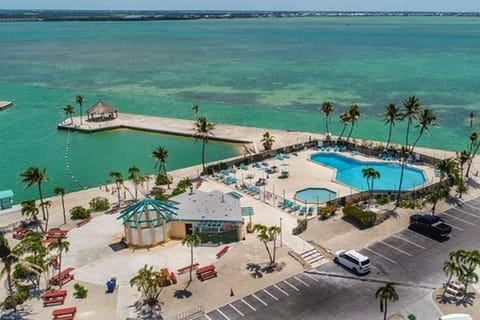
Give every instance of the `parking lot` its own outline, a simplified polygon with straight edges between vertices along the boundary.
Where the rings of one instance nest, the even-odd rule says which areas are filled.
[[[439,242],[416,232],[406,229],[359,251],[370,258],[372,269],[370,273],[364,276],[358,276],[347,269],[332,262],[323,265],[308,272],[301,273],[223,306],[204,315],[202,319],[213,320],[228,320],[265,317],[274,319],[274,315],[282,317],[282,310],[295,309],[301,304],[304,313],[309,307],[310,302],[312,310],[319,308],[319,301],[330,301],[341,291],[337,299],[348,296],[347,290],[358,290],[367,286],[371,288],[377,287],[388,281],[394,282],[403,290],[408,290],[403,295],[422,297],[433,289],[440,286],[445,279],[441,270],[443,262],[448,258],[448,252],[462,248],[468,249],[478,246],[478,228],[480,224],[480,199],[476,198],[465,203],[462,207],[450,209],[438,215],[447,223],[452,226],[451,238],[443,242]],[[370,301],[373,297],[364,297],[358,296],[359,301],[349,301],[351,307],[363,299]]]

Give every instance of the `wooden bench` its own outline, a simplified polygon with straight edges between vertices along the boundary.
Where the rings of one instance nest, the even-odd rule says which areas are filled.
[[[87,217],[87,218],[80,221],[76,224],[78,228],[79,227],[80,227],[88,223],[92,219],[91,215],[90,217]]]
[[[212,270],[200,274],[199,277],[200,280],[203,281],[216,277],[217,277],[217,272],[213,270]]]
[[[213,265],[210,265],[203,267],[196,270],[196,274],[199,275],[206,272],[211,271],[215,271],[215,266]]]
[[[187,266],[181,268],[177,270],[177,272],[178,274],[182,274],[190,270],[191,269],[196,270],[199,265],[199,263],[194,263],[194,264]]]
[[[57,309],[52,312],[53,320],[59,320],[74,319],[74,317],[76,313],[76,307],[67,307],[69,308]]]
[[[49,298],[62,296],[66,296],[67,294],[67,290],[57,290],[53,291],[49,291],[45,292],[43,297],[45,298]]]
[[[66,297],[64,296],[56,296],[58,297],[43,298],[43,306],[45,307],[54,304],[63,304],[64,302]]]
[[[229,247],[230,246],[226,246],[224,247],[216,253],[216,257],[219,258],[220,258],[228,251]]]

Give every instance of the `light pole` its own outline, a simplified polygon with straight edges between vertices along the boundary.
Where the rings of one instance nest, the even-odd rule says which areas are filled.
[[[283,247],[283,238],[282,233],[283,235],[282,224],[282,217],[280,217],[280,237],[281,245],[279,246]]]

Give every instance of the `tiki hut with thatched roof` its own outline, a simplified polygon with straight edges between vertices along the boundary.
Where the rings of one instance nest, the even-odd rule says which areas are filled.
[[[170,235],[172,216],[177,215],[177,207],[169,202],[161,201],[149,198],[146,198],[133,204],[120,212],[117,219],[121,220],[124,226],[126,242],[130,245],[145,247],[153,246],[169,239]]]
[[[101,101],[87,109],[88,120],[91,121],[101,121],[110,120],[114,119],[118,117],[118,112],[115,108],[108,104]]]

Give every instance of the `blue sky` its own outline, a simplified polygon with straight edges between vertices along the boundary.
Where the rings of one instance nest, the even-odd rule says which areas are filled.
[[[480,11],[480,0],[474,0],[1,0],[0,9],[93,9],[158,10],[313,10],[364,11],[438,11]]]

